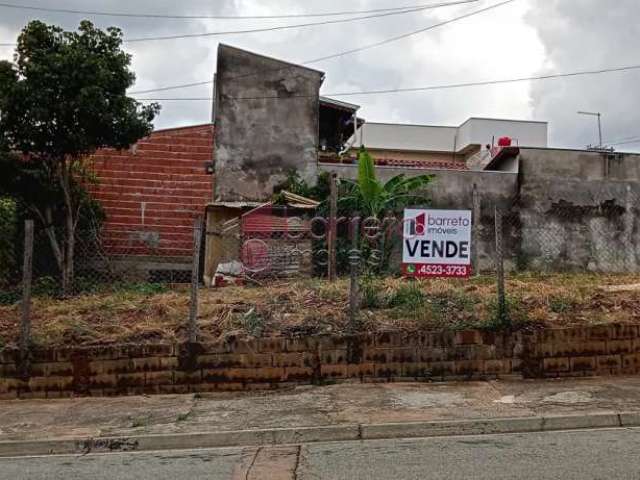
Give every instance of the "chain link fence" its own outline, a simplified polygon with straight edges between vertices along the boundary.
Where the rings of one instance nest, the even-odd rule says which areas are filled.
[[[21,332],[21,337],[32,335],[24,324],[75,315],[83,319],[67,329],[65,335],[80,336],[96,322],[106,322],[113,317],[108,329],[129,328],[134,332],[130,338],[146,341],[155,339],[202,340],[202,332],[243,331],[255,336],[277,333],[304,335],[373,328],[409,328],[422,322],[430,328],[477,327],[476,318],[483,315],[500,327],[510,327],[519,313],[511,300],[513,284],[509,281],[523,274],[543,276],[556,273],[635,274],[640,270],[640,213],[637,200],[629,189],[601,192],[579,205],[561,201],[538,202],[524,195],[500,204],[479,201],[473,207],[472,261],[474,266],[471,279],[407,281],[402,279],[403,215],[372,218],[321,215],[315,208],[268,205],[242,213],[236,211],[213,220],[196,219],[190,235],[161,235],[151,229],[84,226],[76,232],[72,282],[63,286],[60,263],[51,244],[51,232],[35,224],[32,243],[23,226],[3,229],[0,238],[0,310],[11,318],[1,325]],[[331,267],[339,274],[336,281],[327,280]],[[491,300],[479,307],[477,297],[489,296]],[[172,319],[161,325],[153,324],[155,318]],[[335,242],[329,233],[335,224]],[[32,339],[21,340],[27,346]]]
[[[73,262],[64,263],[69,247],[63,232],[45,228],[31,220],[0,233],[0,345],[20,345],[25,352],[32,345],[56,343],[110,343],[122,337],[121,331],[131,340],[165,340],[172,335],[177,339],[195,339],[202,238],[202,219],[197,217],[191,233],[162,237],[152,229],[116,227],[83,221],[73,237]],[[64,270],[70,271],[68,283],[64,281]],[[194,292],[189,297],[190,283]]]

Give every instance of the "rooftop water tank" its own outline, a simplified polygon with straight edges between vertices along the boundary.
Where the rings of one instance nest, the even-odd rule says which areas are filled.
[[[505,136],[498,139],[498,146],[501,147],[508,147],[512,145],[512,141],[511,137]]]

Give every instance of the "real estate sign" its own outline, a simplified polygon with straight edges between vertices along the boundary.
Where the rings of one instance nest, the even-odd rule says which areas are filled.
[[[403,241],[403,271],[405,275],[416,277],[469,277],[471,273],[471,244],[472,212],[467,210],[406,209],[404,216]]]

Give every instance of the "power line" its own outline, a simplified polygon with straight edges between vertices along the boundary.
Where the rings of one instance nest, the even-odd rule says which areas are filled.
[[[256,33],[278,31],[311,27],[347,23],[371,19],[408,14],[441,7],[452,6],[477,2],[478,0],[458,0],[453,2],[436,4],[427,7],[373,14],[365,16],[353,17],[344,19],[328,20],[317,22],[312,22],[301,24],[267,27],[255,29],[249,29],[215,32],[205,32],[199,33],[161,36],[134,38],[124,40],[125,43],[135,43],[151,41],[175,40],[180,39],[210,37],[229,35],[236,35]]]
[[[623,138],[622,138],[615,140],[604,142],[604,144],[616,143],[616,144],[630,140],[635,140],[636,138],[640,138],[638,135],[632,135],[634,136],[630,136]]]
[[[168,19],[191,20],[197,19],[226,20],[248,20],[271,19],[303,18],[324,17],[367,14],[394,11],[430,8],[432,4],[427,4],[399,7],[331,12],[322,12],[295,14],[265,15],[238,16],[222,15],[182,15],[138,13],[94,11],[90,10],[79,10],[56,8],[41,7],[32,5],[19,5],[7,3],[0,3],[0,7],[13,9],[37,11],[98,16],[134,18]]]
[[[360,52],[393,42],[447,25],[463,19],[478,15],[516,1],[517,0],[506,0],[506,1],[483,8],[445,21],[430,25],[424,28],[363,46],[322,57],[301,62],[301,65],[308,65],[331,59],[345,56],[353,53]],[[154,92],[165,91],[184,88],[201,85],[211,84],[214,83],[210,80],[208,81],[185,84],[180,84],[141,91],[131,92],[131,94],[154,93]],[[286,70],[293,67],[290,66],[267,70],[263,70],[234,76],[233,78],[242,78],[275,71]]]
[[[437,28],[477,15],[481,14],[508,4],[512,3],[517,0],[507,0],[500,3],[494,4],[484,8],[441,22],[431,25],[427,27],[377,42],[360,47],[344,51],[339,53],[317,58],[303,63],[305,64],[311,64],[359,52],[387,44],[422,33]]]
[[[551,74],[502,80],[473,82],[427,87],[421,87],[401,89],[394,89],[371,91],[365,92],[366,95],[392,93],[450,89],[479,86],[494,85],[523,82],[528,81],[536,81],[571,77],[628,71],[640,69],[640,65],[635,65],[573,72],[556,74]],[[348,96],[359,95],[355,92],[346,92],[342,93],[327,94],[329,96]]]
[[[636,70],[640,70],[640,64],[626,66],[562,73],[507,79],[459,83],[440,85],[405,88],[384,89],[352,92],[339,92],[323,94],[323,96],[334,97],[340,97],[366,95],[373,95],[427,91],[454,89],[515,83],[530,81],[538,81],[554,79],[603,74]],[[318,95],[295,95],[286,97],[280,96],[227,97],[228,99],[237,100],[285,99],[302,98],[316,98]],[[212,97],[176,97],[174,98],[138,98],[139,101],[212,101]]]
[[[633,137],[625,141],[622,141],[613,143],[609,143],[605,142],[606,145],[611,146],[616,146],[640,143],[640,137]]]
[[[209,85],[213,83],[212,79],[207,81],[204,81],[185,84],[178,86],[171,86],[153,89],[136,91],[128,93],[131,95],[135,95],[151,93],[176,89],[181,88],[186,88],[205,85]]]
[[[160,41],[193,38],[214,37],[218,36],[247,34],[285,30],[335,24],[345,23],[405,14],[443,7],[474,3],[480,0],[458,0],[450,2],[435,4],[411,9],[407,9],[351,18],[291,25],[239,30],[215,32],[207,32],[192,34],[187,34],[134,38],[122,40],[125,43],[137,43],[151,41]],[[16,46],[16,43],[0,43],[0,47],[9,47]]]

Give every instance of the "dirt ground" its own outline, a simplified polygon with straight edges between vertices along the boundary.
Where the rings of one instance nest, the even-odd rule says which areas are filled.
[[[170,289],[158,286],[133,286],[110,292],[87,294],[67,299],[35,297],[32,309],[34,343],[45,346],[62,345],[89,345],[134,342],[184,341],[189,308],[189,292],[185,289]],[[271,281],[262,286],[228,287],[216,289],[201,289],[199,293],[199,327],[201,340],[209,341],[231,334],[242,336],[291,336],[342,332],[347,325],[348,283],[345,279],[332,284],[323,280]],[[465,329],[472,328],[504,328],[497,321],[495,278],[479,276],[468,280],[427,280],[418,282],[401,279],[363,279],[361,287],[363,306],[358,322],[360,331]],[[564,327],[605,323],[635,323],[640,321],[640,284],[640,275],[606,275],[580,274],[528,275],[522,274],[508,278],[506,289],[509,317],[514,328]],[[18,305],[0,306],[0,347],[16,344],[19,329],[20,309]]]

